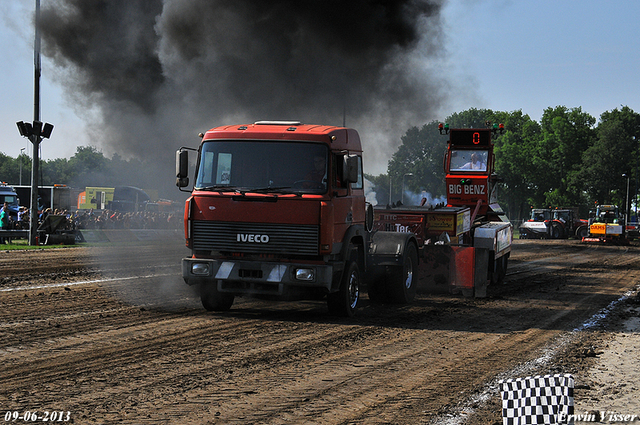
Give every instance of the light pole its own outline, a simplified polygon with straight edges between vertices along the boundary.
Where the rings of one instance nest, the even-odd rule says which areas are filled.
[[[37,203],[38,193],[39,153],[39,148],[41,141],[45,138],[49,138],[53,129],[53,125],[49,123],[43,123],[40,119],[40,90],[41,60],[40,49],[41,45],[39,25],[40,21],[40,0],[35,0],[35,22],[34,59],[34,119],[32,123],[20,121],[16,123],[21,136],[28,138],[32,142],[33,148],[32,152],[31,189],[30,220],[29,237],[29,245],[37,245],[38,209]]]
[[[392,188],[391,183],[392,185],[391,177],[391,173],[389,170],[389,202],[388,202],[390,207],[392,203]]]
[[[408,177],[413,177],[413,174],[411,173],[407,173],[403,175],[402,190],[402,195],[401,200],[402,204],[404,204],[404,200],[405,182],[405,177],[410,176]]]
[[[22,156],[24,152],[25,148],[24,147],[20,149],[19,163],[20,175],[19,180],[19,184],[22,185]]]
[[[640,167],[639,163],[638,154],[634,156],[636,156],[636,163],[635,184],[634,202],[635,206],[635,219],[637,223],[638,221],[638,178],[640,171]],[[636,136],[634,135],[632,138],[634,142],[634,147],[638,147]]]
[[[626,173],[621,176],[625,178],[626,178],[626,187],[625,208],[625,229],[629,219],[630,210],[629,195],[630,197],[629,189],[630,191],[629,185],[630,179],[629,175]]]

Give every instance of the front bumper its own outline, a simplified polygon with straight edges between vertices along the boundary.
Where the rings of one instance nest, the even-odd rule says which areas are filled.
[[[324,265],[297,263],[262,262],[248,261],[206,259],[182,258],[182,272],[183,278],[187,284],[192,285],[210,282],[217,282],[218,291],[236,294],[259,295],[283,295],[290,289],[319,288],[330,292],[335,268],[331,265]]]
[[[529,238],[536,239],[543,239],[549,237],[549,231],[547,228],[541,229],[543,228],[520,227],[519,230],[520,238],[523,239]]]

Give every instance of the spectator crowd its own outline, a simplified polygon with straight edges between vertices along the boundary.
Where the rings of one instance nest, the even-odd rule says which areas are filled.
[[[54,210],[47,208],[39,215],[39,223],[43,223],[48,215],[64,216],[64,222],[57,229],[62,230],[105,229],[181,229],[183,224],[182,213],[155,212],[151,211],[125,212],[106,210],[79,210],[72,212],[64,210]],[[21,207],[15,220],[11,219],[10,228],[17,229],[29,229],[30,218],[29,211],[26,207]]]

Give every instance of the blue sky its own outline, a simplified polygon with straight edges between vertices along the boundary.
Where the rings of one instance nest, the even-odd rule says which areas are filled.
[[[443,10],[444,36],[442,40],[443,57],[426,66],[448,74],[451,82],[447,100],[440,108],[440,117],[425,117],[425,122],[473,107],[506,111],[521,110],[536,120],[540,119],[545,108],[561,105],[580,108],[597,118],[605,111],[625,105],[640,113],[640,89],[637,83],[640,66],[640,39],[637,21],[640,16],[640,3],[636,0],[545,0],[529,1],[489,0],[447,0]],[[30,142],[19,135],[15,121],[33,121],[33,40],[32,15],[35,2],[27,0],[2,0],[0,7],[0,52],[2,59],[0,66],[0,152],[15,158],[23,147],[31,154]],[[56,70],[44,56],[41,86],[41,102],[42,120],[54,124],[55,128],[51,139],[43,142],[42,157],[47,159],[72,157],[78,146],[94,145],[110,157],[109,147],[95,145],[93,137],[99,129],[93,129],[72,107],[70,96],[56,82]],[[386,172],[379,163],[371,173]]]
[[[0,66],[0,152],[11,157],[17,157],[23,147],[30,157],[32,153],[31,142],[19,135],[16,121],[32,122],[34,117],[34,30],[32,25],[35,2],[24,0],[3,0],[0,6],[0,55],[2,59]],[[74,111],[61,87],[56,83],[55,68],[43,55],[42,61],[41,96],[41,121],[53,123],[54,127],[51,139],[43,141],[41,150],[43,159],[70,158],[76,151],[76,147],[91,145],[90,139],[85,133],[85,123]]]
[[[538,121],[544,109],[559,105],[578,107],[598,118],[602,112],[626,105],[639,113],[640,91],[637,81],[640,68],[640,40],[637,20],[640,16],[640,2],[632,0],[615,0],[609,1],[591,0],[517,1],[497,0],[481,1],[449,1],[445,14],[449,26],[447,48],[457,75],[469,78],[477,91],[478,107],[510,111],[520,109]],[[461,103],[458,108],[467,109]]]

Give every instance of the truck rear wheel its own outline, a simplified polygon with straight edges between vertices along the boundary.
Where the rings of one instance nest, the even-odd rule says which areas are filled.
[[[587,226],[580,226],[576,231],[576,236],[580,239],[584,238],[589,236],[589,230]]]
[[[337,292],[329,294],[327,299],[327,303],[330,313],[336,315],[346,317],[352,317],[355,313],[359,298],[360,284],[360,272],[356,261],[349,261],[346,268],[343,273],[339,289]]]
[[[404,255],[404,259],[402,267],[397,267],[390,272],[390,298],[392,302],[397,303],[404,304],[412,302],[416,294],[418,258],[416,246],[412,243],[408,243]]]
[[[494,270],[491,276],[491,284],[496,285],[504,283],[504,280],[506,276],[508,261],[510,253],[509,252],[496,260],[495,259]]]
[[[552,239],[559,239],[563,238],[564,231],[563,230],[559,224],[555,223],[554,222],[551,226],[551,235],[550,235]]]
[[[228,311],[231,307],[234,301],[234,296],[230,294],[220,293],[217,289],[217,281],[212,283],[204,283],[200,285],[200,294],[203,307],[208,311]]]

